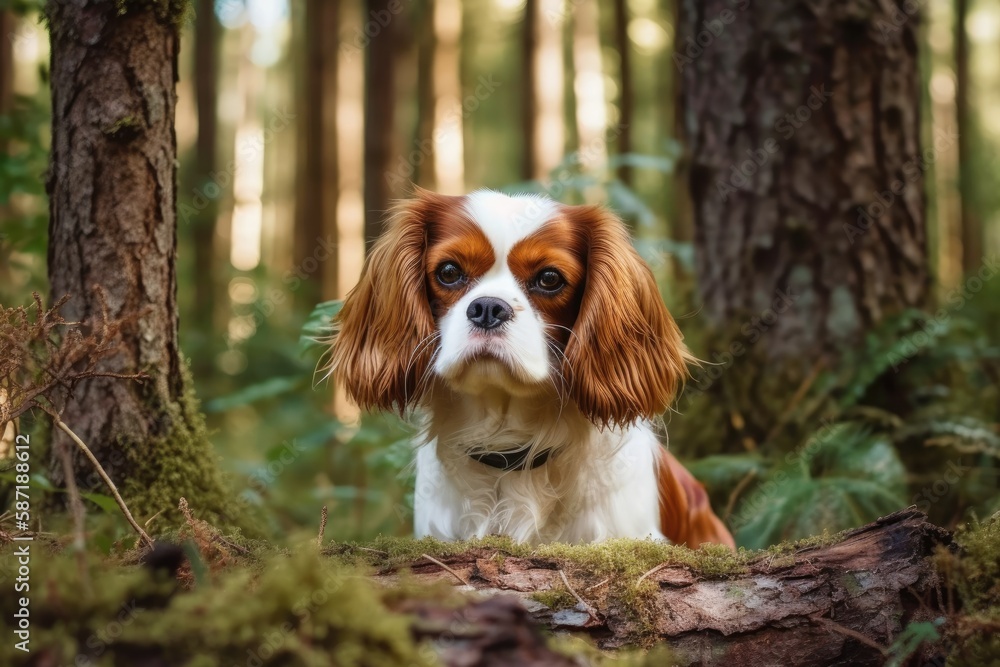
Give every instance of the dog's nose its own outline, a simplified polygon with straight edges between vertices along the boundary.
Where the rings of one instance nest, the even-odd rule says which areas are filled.
[[[481,297],[474,300],[467,309],[467,318],[477,327],[484,330],[494,329],[513,318],[514,313],[512,307],[501,299],[493,297]]]

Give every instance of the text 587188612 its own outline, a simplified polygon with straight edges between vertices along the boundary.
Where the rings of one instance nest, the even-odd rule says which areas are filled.
[[[31,534],[14,535],[14,540],[27,543],[18,545],[12,555],[16,560],[16,576],[14,582],[14,591],[18,594],[14,617],[15,648],[29,653],[30,635],[30,618],[28,593],[30,592],[30,550]],[[19,531],[28,531],[30,524],[30,498],[29,491],[30,469],[30,436],[20,434],[15,441],[15,455],[16,459],[15,470],[15,525]]]

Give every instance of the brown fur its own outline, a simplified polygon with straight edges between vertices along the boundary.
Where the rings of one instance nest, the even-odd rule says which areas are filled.
[[[386,231],[374,245],[365,264],[359,283],[349,294],[336,320],[337,333],[333,349],[332,366],[336,376],[352,399],[362,408],[402,411],[421,396],[425,388],[425,378],[435,347],[429,337],[436,333],[425,281],[425,258],[431,222],[435,216],[458,208],[454,203],[461,198],[441,196],[420,190],[417,198],[400,203],[393,211]]]
[[[567,206],[562,209],[587,249],[586,284],[574,330],[565,350],[566,375],[571,378],[571,395],[583,413],[598,426],[627,425],[644,418],[654,418],[666,410],[687,375],[687,363],[690,359],[679,330],[662,301],[651,271],[632,246],[625,226],[614,214],[598,206]]]
[[[695,548],[704,543],[723,544],[735,550],[735,542],[730,532],[712,510],[705,489],[676,458],[665,449],[661,449],[658,471],[658,481],[660,500],[661,531],[672,543]]]

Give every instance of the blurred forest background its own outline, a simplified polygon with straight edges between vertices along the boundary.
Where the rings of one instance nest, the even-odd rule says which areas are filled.
[[[657,0],[264,0],[194,0],[182,26],[177,108],[180,337],[223,469],[233,487],[274,534],[315,524],[320,506],[330,506],[329,536],[342,540],[411,531],[410,426],[390,415],[358,415],[331,384],[313,376],[332,304],[351,290],[390,200],[406,196],[413,184],[454,195],[481,187],[545,192],[565,202],[606,202],[629,223],[693,352],[703,360],[668,420],[672,449],[709,488],[717,511],[749,548],[859,524],[913,503],[946,526],[997,511],[1000,449],[1000,280],[992,280],[1000,235],[1000,0],[930,0],[901,27],[871,25],[854,53],[850,37],[815,29],[824,22],[847,31],[864,21],[825,4],[780,2],[781,17],[760,3]],[[48,214],[45,180],[50,142],[49,44],[39,1],[0,0],[0,304],[27,305],[33,289],[47,296]],[[873,107],[871,164],[890,166],[866,172],[848,146],[838,114]],[[816,67],[803,67],[829,40],[833,98],[827,103]],[[744,38],[771,26],[788,50],[768,49]],[[903,37],[903,50],[866,51],[882,30]],[[771,133],[723,135],[749,118]],[[840,55],[856,60],[845,98]],[[769,201],[785,212],[771,229],[755,224],[774,216]],[[899,106],[878,105],[887,91],[900,96]],[[857,317],[838,312],[856,298]]]

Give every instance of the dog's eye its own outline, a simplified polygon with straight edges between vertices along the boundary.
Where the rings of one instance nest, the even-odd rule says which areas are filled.
[[[558,291],[565,285],[565,281],[562,275],[557,271],[553,269],[545,269],[536,276],[534,282],[534,286],[540,291],[549,293]]]
[[[442,285],[450,287],[456,286],[465,280],[465,276],[458,265],[453,262],[445,262],[438,267],[437,274],[437,279]]]

